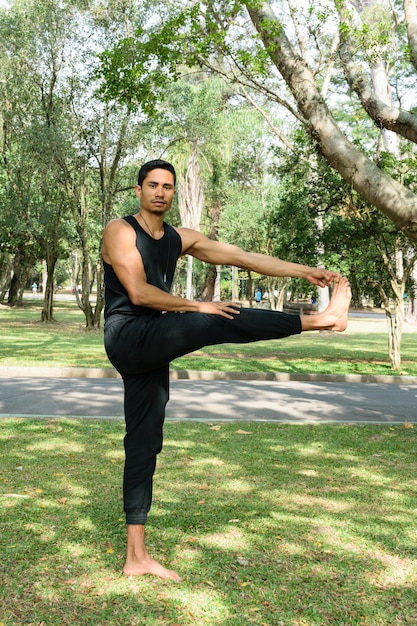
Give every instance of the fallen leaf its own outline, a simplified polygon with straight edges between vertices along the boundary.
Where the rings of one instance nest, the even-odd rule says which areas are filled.
[[[253,433],[249,431],[245,431],[240,429],[236,431],[236,434],[249,435],[253,434]]]
[[[213,425],[215,426],[211,426],[210,429],[215,431],[219,431],[221,428],[221,426],[219,425]]]
[[[407,421],[405,421],[404,424],[404,428],[408,429],[412,429],[414,427],[413,424]]]
[[[62,504],[66,504],[67,501],[67,497],[64,497],[60,499],[59,502],[60,503]]]

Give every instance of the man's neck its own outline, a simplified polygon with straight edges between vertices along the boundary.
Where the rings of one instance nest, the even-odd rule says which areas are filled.
[[[149,235],[155,239],[160,239],[164,235],[163,214],[162,215],[141,211],[135,216],[139,223]]]

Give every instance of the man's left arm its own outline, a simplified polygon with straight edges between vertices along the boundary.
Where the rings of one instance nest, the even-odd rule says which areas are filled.
[[[268,276],[293,277],[303,278],[315,285],[322,287],[327,286],[341,275],[323,268],[316,268],[296,263],[288,262],[278,258],[258,253],[245,251],[236,246],[212,240],[196,231],[180,228],[179,232],[183,242],[182,254],[188,254],[202,261],[217,265],[232,265]]]

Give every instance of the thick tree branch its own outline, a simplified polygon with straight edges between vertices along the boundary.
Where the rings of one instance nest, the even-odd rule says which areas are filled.
[[[298,105],[299,111],[307,121],[307,128],[318,143],[323,155],[332,167],[338,171],[346,182],[351,185],[360,195],[386,215],[394,224],[411,238],[417,241],[417,197],[408,189],[382,171],[354,145],[349,142],[338,126],[319,92],[312,73],[300,57],[294,51],[285,33],[284,29],[275,16],[269,4],[265,2],[255,8],[248,3],[247,8],[252,21],[261,38],[273,62],[290,89]]]
[[[347,81],[352,90],[356,93],[363,107],[367,113],[379,128],[383,127],[388,130],[392,131],[416,144],[417,142],[417,116],[407,111],[402,110],[387,104],[377,97],[374,90],[372,82],[368,74],[360,64],[354,61],[354,52],[348,29],[345,27],[341,30],[340,37],[341,43],[339,49],[339,54]],[[343,23],[346,24],[347,18],[347,11],[343,11]]]

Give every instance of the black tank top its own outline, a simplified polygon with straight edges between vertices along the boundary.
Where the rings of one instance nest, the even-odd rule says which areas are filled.
[[[182,239],[173,227],[164,222],[164,236],[160,239],[156,240],[147,233],[140,225],[133,215],[122,218],[133,227],[136,232],[136,246],[141,256],[148,283],[166,292],[170,291],[172,284],[177,262],[182,250]],[[105,306],[104,315],[105,319],[114,314],[141,315],[155,313],[153,309],[136,305],[131,302],[125,289],[119,280],[111,265],[103,261],[104,271],[105,297]]]

